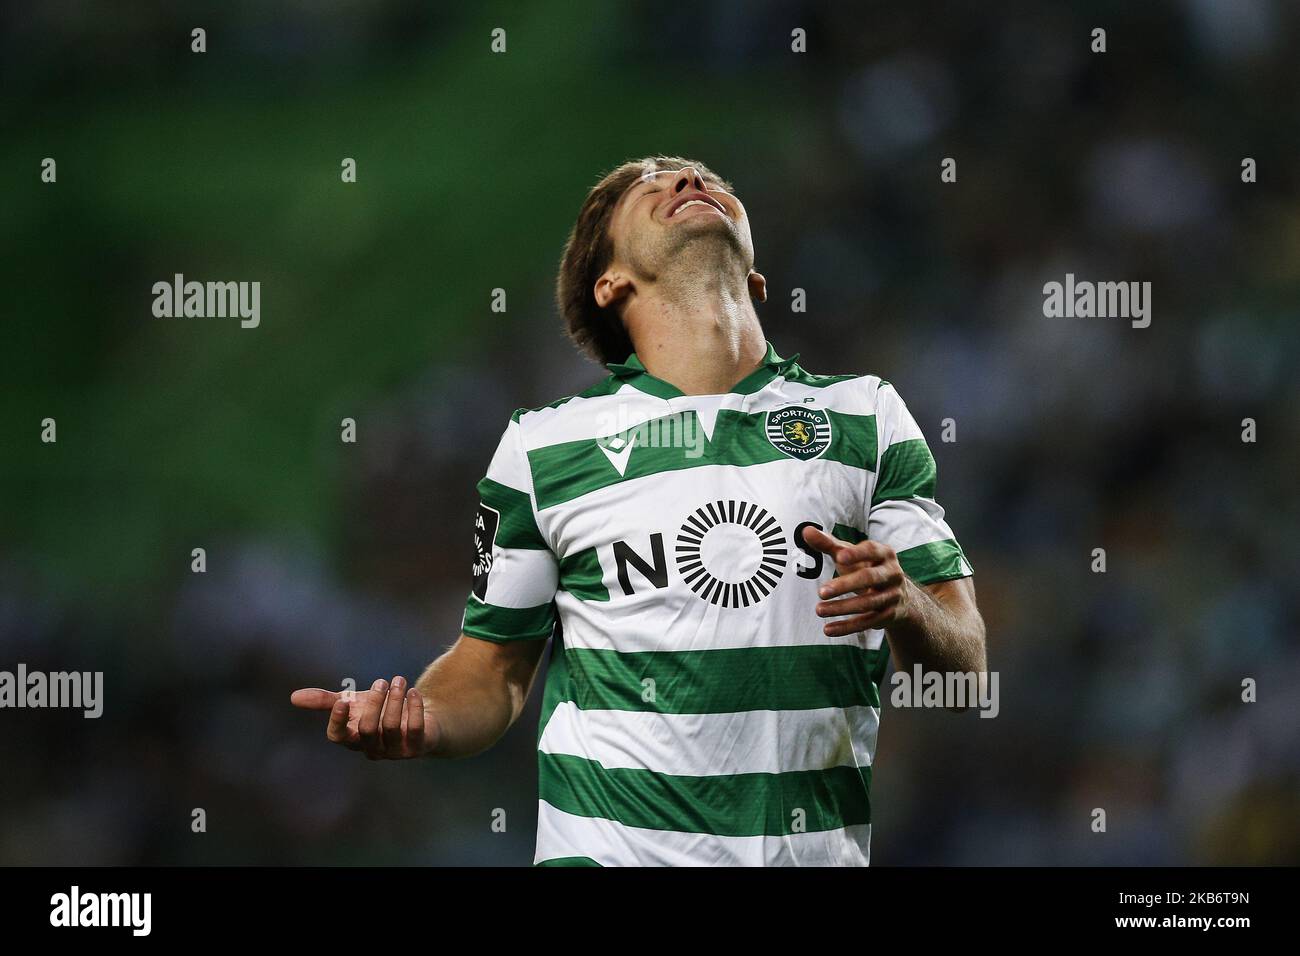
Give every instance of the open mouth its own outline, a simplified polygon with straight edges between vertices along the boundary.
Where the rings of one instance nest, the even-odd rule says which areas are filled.
[[[726,209],[720,202],[704,193],[694,191],[684,193],[672,201],[665,216],[665,220],[673,218],[684,210],[697,206],[702,206],[713,209],[726,216]]]

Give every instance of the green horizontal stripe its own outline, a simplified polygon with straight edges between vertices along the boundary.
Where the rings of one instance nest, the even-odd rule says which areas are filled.
[[[871,679],[879,652],[850,645],[817,644],[796,646],[718,649],[711,650],[624,652],[602,649],[565,648],[567,698],[584,710],[602,709],[673,714],[700,713],[728,713],[758,710],[800,710],[835,707],[880,706],[878,689]],[[648,688],[653,688],[653,700],[645,700]]]
[[[467,601],[462,629],[465,634],[499,643],[517,640],[532,640],[549,638],[555,622],[554,603],[519,609],[502,607],[484,603],[472,596]]]
[[[566,556],[559,562],[559,587],[581,600],[605,602],[610,600],[609,592],[603,583],[603,572],[596,548],[591,547]]]
[[[661,426],[691,435],[698,443],[691,447],[655,447],[638,441],[629,453],[625,472],[621,475],[594,438],[560,443],[528,451],[539,511],[621,482],[670,471],[715,464],[748,465],[786,459],[785,455],[767,441],[758,417],[723,409],[719,412],[712,442],[706,440],[693,410],[688,410],[680,416],[670,416],[671,425]],[[647,434],[659,434],[660,420],[647,423]],[[633,428],[619,437],[637,434]]]
[[[559,443],[527,452],[539,511],[619,483],[676,470],[715,465],[749,466],[790,459],[768,441],[766,434],[766,412],[746,413],[722,408],[718,414],[711,442],[706,439],[693,409],[620,433],[624,441],[634,440],[639,433],[653,438],[635,441],[622,476],[594,438]],[[827,410],[831,421],[831,442],[821,457],[866,470],[874,469],[876,456],[875,416],[855,415]],[[657,447],[650,442],[668,435],[691,436],[693,442],[676,441],[677,447]],[[603,443],[609,446],[611,436],[602,436]]]
[[[822,457],[873,472],[876,466],[877,442],[875,416],[851,414],[827,409],[832,428],[832,443]]]
[[[876,653],[872,663],[871,679],[877,688],[881,686],[888,669],[891,660],[890,647],[887,637],[882,640],[882,646]]]
[[[956,539],[947,539],[918,546],[897,553],[897,558],[903,571],[916,582],[922,584],[966,576],[967,572],[962,565],[964,554]]]
[[[677,776],[640,769],[610,768],[577,756],[539,753],[539,791],[541,799],[562,811],[581,816],[609,819],[631,827],[732,836],[783,836],[798,832],[817,832],[870,823],[870,767],[837,767],[821,770],[703,776]]]
[[[558,705],[571,699],[566,659],[566,651],[562,626],[556,628],[556,634],[551,646],[542,702],[542,707],[538,723],[536,741],[539,745],[546,727]]]
[[[862,531],[851,526],[845,525],[837,522],[833,527],[831,534],[835,537],[851,544],[856,544],[866,539],[867,535]]]
[[[547,545],[537,526],[528,494],[485,477],[479,481],[477,488],[481,502],[500,513],[500,522],[496,534],[495,542],[498,547],[534,550],[545,550]]]
[[[918,497],[933,498],[935,494],[936,468],[934,459],[924,440],[919,438],[898,442],[886,448],[881,457],[880,470],[875,491],[872,497],[872,505],[891,500],[902,500]]]
[[[536,865],[538,867],[599,867],[602,865],[589,857],[577,856],[561,857],[539,861]]]

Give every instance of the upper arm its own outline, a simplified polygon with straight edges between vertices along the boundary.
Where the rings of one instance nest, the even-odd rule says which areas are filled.
[[[905,573],[919,584],[924,585],[968,577],[973,570],[945,517],[945,512],[936,499],[937,470],[933,456],[919,427],[893,386],[882,382],[877,389],[875,409],[878,444],[877,470],[866,510],[867,537],[892,546]]]

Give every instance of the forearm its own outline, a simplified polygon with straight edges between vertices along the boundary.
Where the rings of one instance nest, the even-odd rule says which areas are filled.
[[[890,623],[886,630],[897,669],[910,671],[918,662],[925,671],[956,672],[984,672],[987,668],[984,623],[972,599],[966,600],[966,591],[971,588],[968,582],[945,582],[952,587],[935,586],[938,595],[904,577],[904,612],[901,618]]]
[[[417,682],[416,688],[425,700],[426,710],[433,715],[437,728],[430,751],[431,756],[449,758],[472,756],[489,748],[501,738],[519,716],[530,690],[541,648],[524,648],[522,655],[503,660],[499,649],[484,642],[462,636],[455,646],[428,666]]]

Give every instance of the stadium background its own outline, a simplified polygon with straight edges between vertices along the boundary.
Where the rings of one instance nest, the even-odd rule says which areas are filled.
[[[495,750],[466,762],[374,764],[324,743],[323,720],[288,707],[292,687],[415,674],[457,631],[467,587],[474,488],[511,411],[573,393],[600,376],[560,336],[551,283],[564,235],[596,174],[621,160],[663,150],[699,157],[732,179],[749,210],[771,298],[759,313],[775,346],[817,372],[876,372],[895,382],[925,430],[939,462],[939,496],[973,563],[1003,697],[998,719],[885,708],[874,792],[873,862],[917,864],[1300,863],[1300,653],[1297,649],[1297,305],[1300,301],[1296,6],[1268,0],[1063,4],[648,4],[87,4],[56,1],[0,11],[0,267],[5,303],[0,369],[0,668],[105,670],[105,715],[95,722],[67,712],[0,712],[0,863],[523,864],[532,861],[537,701]],[[1064,277],[1153,282],[1154,323],[1142,331],[1122,319],[1044,319],[1041,285]],[[261,328],[221,319],[154,319],[150,287],[180,271],[188,278],[262,282]],[[1107,28],[1108,53],[1088,52],[1092,27]],[[1259,704],[1239,702],[1243,677],[1259,681]],[[208,573],[190,574],[190,550],[207,548]],[[38,442],[44,417],[58,420],[58,444]],[[57,185],[38,182],[45,156],[58,160]],[[1242,157],[1258,160],[1259,183],[1240,182]],[[188,51],[193,26],[207,29],[207,54]],[[944,156],[958,159],[958,183],[939,182]],[[508,53],[489,53],[492,28],[507,29]],[[357,419],[357,444],[339,442],[342,417]],[[1108,833],[1090,832],[1092,807],[1108,810]],[[342,158],[358,160],[358,183],[340,183]],[[1107,548],[1109,573],[1090,573],[1094,547]],[[790,53],[792,28],[806,29],[809,53]],[[1259,443],[1239,440],[1245,416],[1258,419]],[[937,441],[944,417],[957,420],[957,442]],[[492,289],[507,290],[508,312],[489,311]],[[207,810],[207,834],[189,830],[194,807]],[[793,288],[806,289],[808,312],[790,311]],[[507,832],[491,832],[493,809],[507,811]]]

